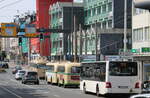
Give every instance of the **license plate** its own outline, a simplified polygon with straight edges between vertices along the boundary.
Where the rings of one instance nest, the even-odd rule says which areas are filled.
[[[128,88],[128,86],[118,86],[118,88],[124,89]]]

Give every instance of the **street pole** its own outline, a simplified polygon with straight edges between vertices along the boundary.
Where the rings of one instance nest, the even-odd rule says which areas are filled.
[[[77,38],[76,25],[76,16],[74,16],[74,28],[75,40],[75,51],[74,62],[78,61],[77,60]]]
[[[80,51],[79,62],[81,62],[82,50],[82,44],[83,46],[82,39],[82,32],[81,23],[79,26],[80,38]]]
[[[30,38],[28,38],[28,67],[30,64]]]
[[[127,0],[124,0],[124,42],[123,40],[124,44],[124,55],[125,57],[125,53],[127,50]]]
[[[72,40],[71,38],[72,42],[72,58],[74,54],[74,53],[73,49],[74,51],[73,47],[74,48],[73,44],[74,46],[73,39],[74,41],[73,36],[74,24],[73,15],[74,17],[73,12],[73,2],[72,0],[72,5],[71,18],[71,28]]]
[[[51,34],[49,32],[49,56],[48,58],[51,62]]]
[[[97,20],[95,23],[95,31],[96,35],[95,38],[96,36],[95,43],[95,47],[96,57],[96,61],[98,61],[98,48],[97,50],[98,46],[97,48],[98,43],[98,39],[97,36],[98,38],[97,29]]]

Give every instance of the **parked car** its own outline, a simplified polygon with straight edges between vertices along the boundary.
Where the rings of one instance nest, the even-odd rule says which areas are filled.
[[[15,79],[17,80],[21,80],[26,71],[24,70],[18,70],[16,74],[15,75]]]
[[[134,95],[129,98],[150,98],[150,94],[136,94],[138,95]]]
[[[15,66],[12,71],[12,74],[16,74],[18,70],[22,70],[22,67],[20,66]]]
[[[9,67],[8,63],[4,62],[2,63],[2,67],[8,69]]]
[[[31,83],[33,83],[39,85],[39,80],[38,73],[33,71],[26,71],[25,75],[22,77],[22,84]]]

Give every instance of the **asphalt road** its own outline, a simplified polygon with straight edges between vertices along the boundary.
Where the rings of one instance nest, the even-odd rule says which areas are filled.
[[[0,98],[96,98],[98,97],[94,94],[83,94],[83,92],[78,89],[80,88],[65,88],[59,87],[52,85],[47,85],[45,81],[43,80],[40,81],[40,85],[25,84],[21,84],[21,81],[18,81],[14,79],[14,75],[12,75],[11,70],[11,68],[6,71],[8,72],[0,73]],[[123,95],[117,96],[112,96],[112,95],[108,97],[104,97],[102,96],[98,98],[127,98],[129,97]]]

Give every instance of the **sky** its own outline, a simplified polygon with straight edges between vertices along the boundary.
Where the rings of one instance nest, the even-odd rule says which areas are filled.
[[[36,0],[0,0],[0,23],[11,22],[13,22],[14,16],[17,15],[21,15],[25,13],[26,12],[30,12],[28,11],[32,12],[36,10]]]
[[[14,16],[19,15],[25,14],[24,13],[29,11],[32,12],[36,10],[36,0],[0,0],[0,23],[2,23],[13,22]],[[74,2],[83,2],[83,0],[74,0]]]

